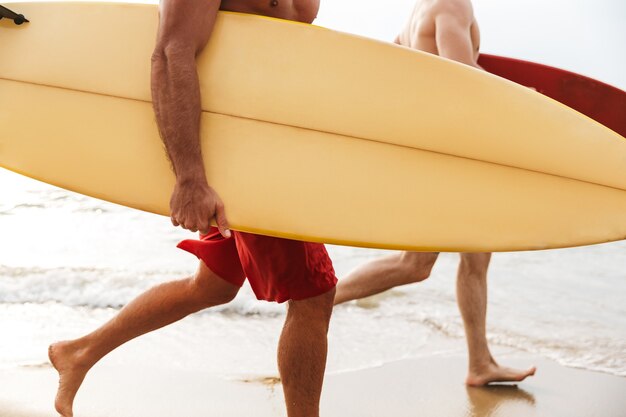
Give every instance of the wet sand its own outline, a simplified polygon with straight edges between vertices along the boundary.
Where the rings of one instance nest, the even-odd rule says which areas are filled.
[[[322,416],[331,417],[401,417],[405,416],[490,417],[622,417],[626,415],[626,378],[564,367],[547,360],[525,356],[501,358],[509,365],[523,367],[532,362],[539,367],[536,376],[518,385],[500,385],[483,388],[471,388],[464,385],[465,357],[438,357],[404,360],[372,368],[327,375],[322,404]],[[191,417],[222,416],[251,416],[266,417],[285,416],[280,382],[272,375],[246,376],[227,378],[199,373],[152,368],[119,368],[108,366],[96,366],[88,376],[75,404],[75,416],[80,417],[170,417],[176,415]],[[57,382],[54,370],[47,366],[0,370],[0,417],[54,417],[53,400]]]

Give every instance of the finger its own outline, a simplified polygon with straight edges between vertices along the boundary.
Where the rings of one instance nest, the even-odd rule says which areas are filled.
[[[210,222],[206,221],[208,220],[199,219],[197,222],[197,226],[199,231],[201,234],[202,235],[207,235],[210,228]]]
[[[179,219],[179,222],[181,227],[186,230],[193,231],[192,229],[196,226],[195,225],[193,221],[186,219]]]
[[[228,222],[226,218],[225,211],[223,203],[219,202],[216,205],[215,219],[216,219],[218,229],[222,235],[226,238],[231,238],[231,232],[229,228]]]
[[[180,224],[174,216],[170,217],[171,223],[174,225],[172,226],[178,227]]]
[[[185,229],[190,231],[194,233],[195,233],[199,230],[198,229],[194,222],[186,222],[184,226]]]

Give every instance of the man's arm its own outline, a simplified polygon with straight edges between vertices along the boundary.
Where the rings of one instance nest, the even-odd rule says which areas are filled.
[[[481,69],[476,62],[475,57],[475,53],[471,37],[471,27],[474,21],[472,8],[468,1],[459,0],[450,1],[438,11],[435,17],[436,43],[439,55],[446,58],[472,66]]]
[[[199,83],[196,65],[196,58],[208,41],[215,23],[221,0],[162,0],[160,7],[160,20],[156,46],[152,58],[152,75],[151,80],[153,104],[159,130],[176,177],[176,184],[170,203],[172,224],[193,231],[208,232],[211,219],[215,218],[221,233],[226,237],[230,235],[222,201],[218,194],[207,184],[199,139],[201,108]]]

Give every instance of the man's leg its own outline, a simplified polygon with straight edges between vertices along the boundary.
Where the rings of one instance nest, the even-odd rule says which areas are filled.
[[[236,295],[239,288],[218,277],[201,261],[200,266],[195,275],[189,278],[162,284],[150,289],[136,298],[123,308],[115,317],[93,332],[78,339],[52,344],[49,349],[49,359],[59,373],[60,379],[55,405],[58,412],[64,417],[69,417],[73,415],[72,407],[74,398],[86,374],[93,365],[114,349],[136,337],[175,322],[191,314],[206,308],[230,302]]]
[[[356,269],[345,278],[339,281],[335,301],[335,305],[348,301],[374,295],[398,286],[422,281],[429,277],[432,268],[438,256],[438,253],[402,252],[375,260]]]
[[[319,417],[319,405],[326,363],[327,351],[327,335],[333,304],[335,288],[319,296],[299,301],[289,301],[287,315],[278,348],[278,364],[286,402],[288,417]]]
[[[490,352],[486,336],[487,284],[487,272],[491,256],[491,253],[483,253],[467,254],[463,253],[461,257],[457,278],[457,302],[463,319],[469,352],[469,370],[466,384],[474,386],[481,386],[493,382],[520,381],[535,373],[535,367],[526,370],[519,370],[502,367],[496,363]]]

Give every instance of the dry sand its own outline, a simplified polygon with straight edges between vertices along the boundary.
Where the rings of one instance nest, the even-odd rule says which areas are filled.
[[[454,356],[402,360],[374,368],[327,375],[322,404],[322,417],[401,417],[406,416],[435,417],[622,417],[626,416],[626,378],[564,367],[547,360],[523,356],[503,358],[503,363],[523,367],[533,361],[539,368],[536,376],[520,384],[493,386],[486,388],[468,388],[462,382],[465,375],[465,358]],[[227,378],[199,373],[158,369],[138,369],[109,367],[97,365],[88,376],[75,404],[75,417],[180,417],[237,416],[272,417],[285,415],[280,383],[273,375]],[[56,384],[56,374],[49,366],[0,370],[0,417],[57,417],[52,407]]]

